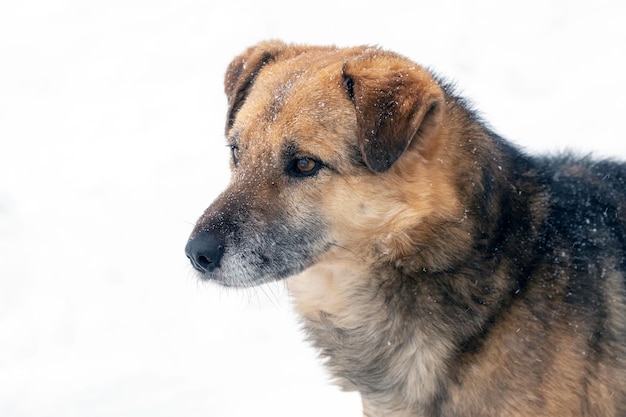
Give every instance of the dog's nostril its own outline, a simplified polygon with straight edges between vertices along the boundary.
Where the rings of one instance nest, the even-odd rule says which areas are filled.
[[[218,267],[225,249],[218,236],[206,231],[202,231],[189,240],[185,248],[185,252],[193,266],[197,271],[204,273],[212,271]]]
[[[197,260],[197,262],[201,268],[206,269],[204,270],[208,269],[213,262],[211,260],[204,256],[199,256]]]

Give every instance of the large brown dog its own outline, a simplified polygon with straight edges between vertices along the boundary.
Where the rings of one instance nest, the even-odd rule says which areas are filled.
[[[488,129],[450,88],[421,67],[399,55],[369,46],[346,49],[287,45],[280,42],[264,42],[247,50],[229,65],[225,82],[229,105],[226,133],[232,152],[232,183],[198,220],[185,251],[202,278],[228,286],[250,286],[285,278],[310,338],[343,388],[361,392],[365,416],[626,416],[626,165],[568,157],[540,158],[526,156]]]

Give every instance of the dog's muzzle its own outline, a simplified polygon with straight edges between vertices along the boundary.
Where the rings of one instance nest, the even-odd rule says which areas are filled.
[[[224,252],[224,246],[218,235],[209,231],[201,231],[189,240],[185,248],[185,252],[191,263],[196,270],[202,273],[210,272],[219,267],[220,262]]]

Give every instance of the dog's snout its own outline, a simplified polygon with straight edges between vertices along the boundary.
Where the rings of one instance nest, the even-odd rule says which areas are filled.
[[[220,261],[224,252],[224,246],[219,236],[208,231],[202,231],[189,240],[185,248],[185,253],[190,260],[194,268],[200,272],[204,273],[212,271],[219,266]]]

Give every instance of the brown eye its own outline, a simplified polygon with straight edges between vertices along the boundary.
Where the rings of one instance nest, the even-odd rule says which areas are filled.
[[[295,168],[301,173],[304,174],[309,174],[313,172],[316,168],[317,166],[317,162],[309,158],[301,158],[296,160]]]
[[[293,177],[307,177],[314,176],[324,165],[320,161],[306,157],[301,158],[297,158],[292,160],[286,168],[287,174]]]

